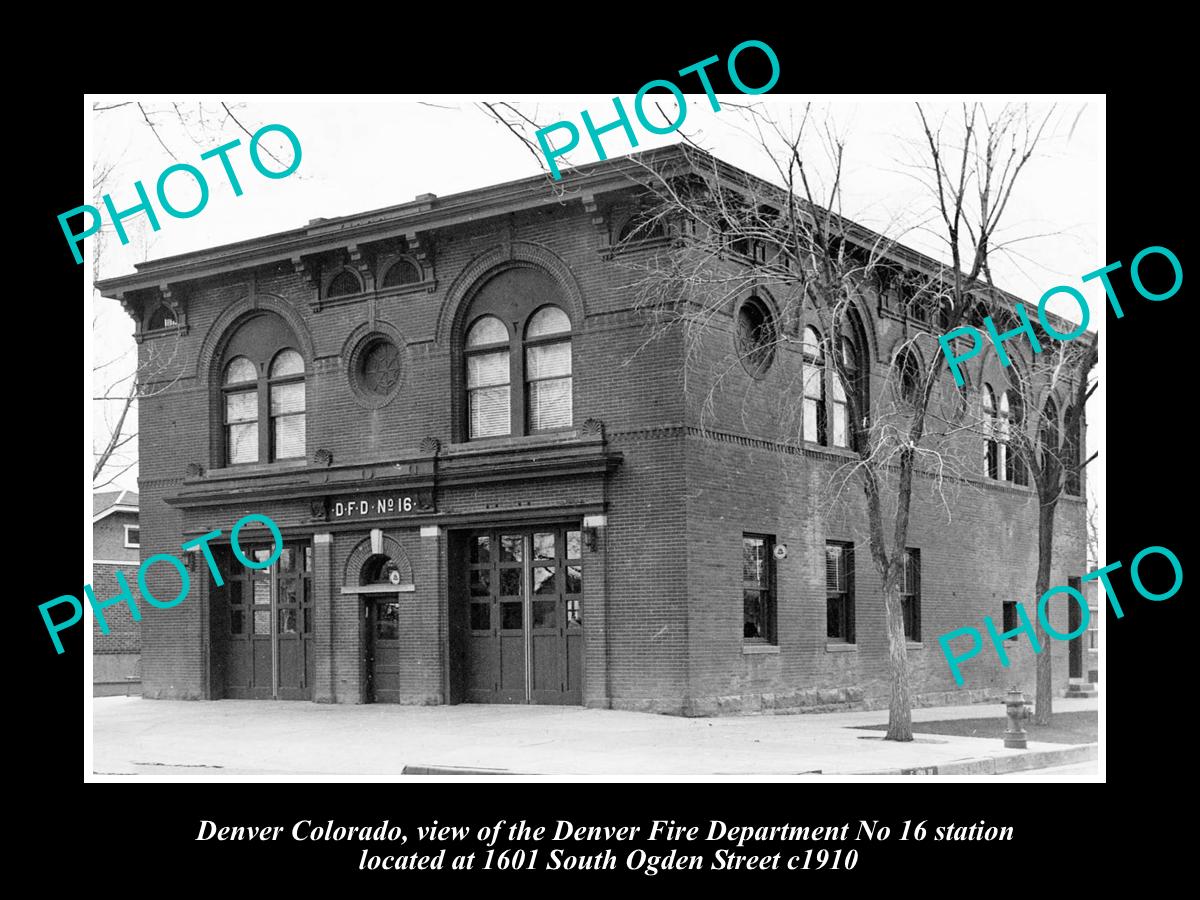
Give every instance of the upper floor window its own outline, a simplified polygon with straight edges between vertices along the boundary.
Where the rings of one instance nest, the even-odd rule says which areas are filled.
[[[994,392],[990,385],[984,384],[981,392],[983,412],[982,421],[985,443],[984,469],[986,476],[995,479],[1000,479],[1001,473],[999,431],[999,421],[997,417],[997,407]]]
[[[1014,450],[1014,434],[1019,441],[1024,422],[1024,408],[1021,396],[1016,390],[1005,391],[1001,399],[1001,421],[1003,432],[1004,479],[1018,485],[1028,485],[1028,472],[1019,450]]]
[[[1065,472],[1065,480],[1064,489],[1066,493],[1075,496],[1081,495],[1081,477],[1082,461],[1080,453],[1081,443],[1080,439],[1081,423],[1074,428],[1066,429],[1064,458]]]
[[[401,258],[391,265],[384,276],[382,287],[388,288],[421,282],[422,278],[419,268],[412,261]]]
[[[304,457],[306,452],[306,366],[304,358],[292,345],[296,340],[281,319],[271,314],[259,314],[244,322],[226,345],[220,383],[221,449],[218,455],[226,465],[261,463]]]
[[[744,366],[755,377],[761,376],[769,368],[774,356],[777,337],[773,315],[764,302],[757,297],[751,296],[741,303],[737,311],[737,350]]]
[[[330,281],[326,291],[326,297],[331,298],[356,294],[362,291],[361,283],[355,274],[349,270],[343,269]]]
[[[805,326],[802,337],[803,377],[802,423],[804,439],[825,445],[827,441],[827,430],[824,377],[824,354],[819,333],[812,326]]]
[[[1047,398],[1039,431],[1040,450],[1043,458],[1042,467],[1049,468],[1048,456],[1059,457],[1060,449],[1059,413],[1057,404],[1052,396]]]
[[[572,322],[566,312],[554,302],[544,302],[558,294],[557,284],[543,271],[521,267],[505,271],[488,281],[474,299],[463,338],[463,386],[462,420],[467,439],[529,434],[570,428],[573,422],[573,397]]]
[[[803,439],[828,446],[851,448],[853,439],[848,390],[858,397],[860,416],[864,414],[864,373],[860,364],[860,355],[856,342],[846,335],[841,335],[836,344],[846,381],[842,379],[831,355],[827,354],[819,333],[812,325],[803,328],[801,344],[803,372],[802,399]]]
[[[137,525],[130,525],[126,524],[124,527],[124,546],[127,548],[140,548],[140,527]]]
[[[833,445],[840,447],[849,447],[851,434],[848,425],[847,393],[841,379],[835,371],[831,375],[833,402],[832,431]],[[852,386],[857,386],[859,379],[859,371],[857,355],[853,345],[848,338],[843,337],[841,341],[842,365],[848,383]]]
[[[150,316],[147,327],[148,330],[153,330],[167,328],[176,327],[178,323],[177,317],[175,311],[168,305],[164,303],[159,305]]]
[[[898,395],[902,402],[910,405],[918,402],[920,398],[921,382],[921,372],[917,354],[909,347],[902,349],[896,360],[895,366]]]

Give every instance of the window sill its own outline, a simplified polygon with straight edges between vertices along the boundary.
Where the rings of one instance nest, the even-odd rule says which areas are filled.
[[[779,654],[780,650],[779,646],[775,644],[762,643],[760,644],[742,644],[742,655],[748,655],[771,654]]]
[[[474,450],[491,450],[509,447],[527,447],[533,445],[566,443],[580,439],[580,431],[576,428],[570,428],[550,430],[524,435],[514,436],[508,435],[474,439],[467,441],[450,443],[448,450],[455,453],[464,453]]]
[[[296,458],[267,463],[248,463],[209,469],[205,474],[207,479],[222,478],[234,478],[247,475],[277,473],[283,471],[302,469],[308,466],[307,458]]]
[[[906,649],[911,650],[924,649],[925,646],[923,642],[906,641]]]
[[[826,652],[856,652],[858,649],[856,644],[848,643],[826,643]]]

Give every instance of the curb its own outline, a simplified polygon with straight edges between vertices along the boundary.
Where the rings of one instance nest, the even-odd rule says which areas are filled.
[[[862,775],[999,775],[1022,771],[1066,765],[1098,759],[1098,742],[1065,747],[1061,749],[1027,752],[1023,754],[1009,754],[992,757],[981,757],[955,761],[939,765],[867,771],[825,774]]]
[[[462,767],[434,765],[405,765],[401,771],[401,775],[482,775],[503,776],[533,774],[502,769]]]

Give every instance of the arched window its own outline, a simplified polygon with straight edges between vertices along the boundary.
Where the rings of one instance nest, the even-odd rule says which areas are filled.
[[[848,426],[847,393],[841,379],[835,369],[831,374],[833,402],[833,446],[850,447],[850,431]],[[843,335],[841,339],[842,365],[850,388],[857,393],[857,386],[859,382],[859,372],[857,354],[851,341]]]
[[[921,384],[920,364],[915,352],[909,347],[904,347],[896,358],[895,369],[896,384],[899,398],[906,404],[914,404],[918,401]]]
[[[269,374],[271,453],[273,459],[303,458],[305,454],[305,394],[304,361],[298,352],[289,348],[279,352],[271,363]]]
[[[827,444],[827,431],[824,374],[824,354],[819,333],[811,326],[805,326],[802,337],[803,379],[802,418],[803,439],[824,445]]]
[[[1060,438],[1059,413],[1057,404],[1052,396],[1047,398],[1040,425],[1039,441],[1042,457],[1043,470],[1051,467],[1051,462],[1047,457],[1051,455],[1057,458],[1060,450]]]
[[[570,427],[572,420],[572,380],[571,323],[566,314],[556,306],[544,306],[536,311],[528,321],[525,334],[525,371],[528,431],[532,432],[552,430]]]
[[[388,288],[421,282],[421,273],[417,266],[409,260],[403,258],[398,260],[387,270],[382,287]]]
[[[223,382],[223,395],[226,459],[228,464],[252,463],[258,461],[258,382],[256,365],[245,357],[235,357],[226,367]]]
[[[1010,438],[1010,405],[1008,392],[1003,392],[1000,397],[998,419],[997,417],[995,435],[998,447],[998,468],[995,477],[999,480],[1011,480],[1009,472],[1010,466],[1008,442]]]
[[[1001,402],[1001,413],[1004,418],[1005,435],[1003,452],[1005,460],[1005,479],[1017,485],[1028,485],[1028,470],[1019,453],[1013,450],[1013,434],[1022,434],[1021,430],[1024,426],[1024,408],[1020,393],[1014,390],[1004,392]]]
[[[216,455],[226,465],[272,462],[278,460],[304,458],[306,451],[306,362],[296,348],[296,339],[285,322],[277,315],[261,312],[243,321],[226,344],[220,369],[221,445]]]
[[[1080,433],[1083,423],[1079,423],[1076,428],[1067,430],[1065,437],[1066,445],[1064,455],[1064,464],[1066,468],[1064,488],[1066,493],[1075,496],[1081,496],[1081,474],[1082,460],[1080,452]]]
[[[470,438],[498,436],[510,433],[510,342],[507,327],[498,317],[487,315],[475,321],[468,330],[466,339],[467,405]]]
[[[749,373],[757,377],[765,373],[773,360],[777,338],[773,314],[764,302],[757,297],[751,296],[742,302],[737,311],[737,349],[743,364]]]
[[[148,323],[147,330],[153,330],[174,327],[178,324],[175,311],[168,305],[164,303],[159,305],[151,315]]]
[[[326,291],[326,297],[331,298],[356,294],[361,292],[362,288],[357,276],[349,270],[342,269],[330,282]]]
[[[984,383],[982,393],[983,419],[982,423],[985,441],[985,454],[984,469],[986,476],[995,479],[1000,479],[1000,450],[997,438],[999,427],[997,419],[997,406],[994,392],[990,385]]]
[[[573,324],[561,301],[562,291],[557,281],[542,269],[527,265],[514,265],[488,278],[476,291],[463,320],[465,327],[461,346],[463,391],[455,401],[460,417],[455,430],[467,440],[511,435],[515,436],[567,429],[573,425]]]

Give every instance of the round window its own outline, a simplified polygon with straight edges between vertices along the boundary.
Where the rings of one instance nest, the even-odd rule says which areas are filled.
[[[776,333],[774,319],[768,307],[758,297],[751,297],[742,303],[737,312],[737,348],[744,367],[756,377],[764,374],[772,362],[775,353]]]
[[[399,383],[401,373],[400,349],[391,341],[385,338],[379,338],[371,342],[364,350],[360,358],[359,373],[360,384],[365,392],[376,397],[387,397]]]

